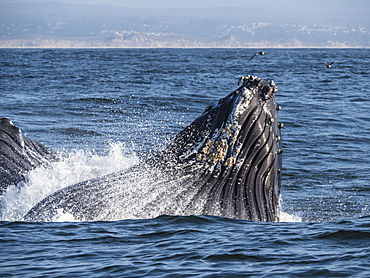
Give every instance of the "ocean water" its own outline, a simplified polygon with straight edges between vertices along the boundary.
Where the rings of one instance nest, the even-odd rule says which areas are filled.
[[[370,51],[366,49],[267,49],[268,55],[257,56],[247,64],[248,59],[259,49],[0,49],[0,117],[8,117],[29,137],[59,152],[64,159],[46,169],[40,168],[30,172],[27,183],[9,189],[1,198],[2,208],[0,227],[0,277],[370,277],[370,163],[370,111]],[[171,216],[161,215],[152,219],[124,219],[112,222],[74,222],[64,215],[59,222],[31,223],[21,221],[24,213],[42,198],[59,189],[74,183],[130,167],[163,148],[173,136],[203,112],[206,107],[213,104],[236,88],[239,76],[250,74],[274,80],[279,90],[276,96],[277,103],[282,106],[279,116],[284,125],[282,132],[283,150],[282,203],[282,221],[278,223],[263,223],[208,216]],[[322,61],[337,62],[328,69]]]

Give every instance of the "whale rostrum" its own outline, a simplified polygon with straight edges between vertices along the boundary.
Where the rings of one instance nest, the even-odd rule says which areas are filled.
[[[54,221],[61,213],[71,215],[77,221],[115,220],[134,218],[151,218],[162,214],[177,215],[212,215],[256,221],[279,221],[279,207],[282,161],[281,136],[281,125],[279,121],[277,111],[280,107],[276,105],[275,96],[277,89],[273,81],[265,80],[255,76],[244,76],[239,81],[239,87],[216,104],[207,108],[201,115],[179,133],[175,137],[163,150],[144,162],[122,171],[69,186],[50,195],[34,206],[23,218],[27,221]]]

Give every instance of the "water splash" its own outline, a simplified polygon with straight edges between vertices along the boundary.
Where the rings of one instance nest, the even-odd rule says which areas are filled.
[[[78,222],[73,216],[71,213],[64,213],[62,209],[58,209],[57,212],[56,216],[54,217],[53,222]]]
[[[48,168],[40,167],[30,172],[27,178],[27,181],[15,186],[10,187],[4,195],[0,199],[2,206],[1,220],[8,221],[17,221],[21,220],[25,213],[37,203],[47,196],[67,186],[86,180],[94,178],[118,171],[126,169],[138,163],[139,159],[136,155],[126,150],[124,144],[119,142],[112,142],[109,146],[109,152],[105,155],[96,155],[93,151],[85,150],[77,150],[62,157],[60,161],[52,163]]]
[[[302,222],[302,218],[293,214],[291,214],[281,211],[280,214],[280,222]]]

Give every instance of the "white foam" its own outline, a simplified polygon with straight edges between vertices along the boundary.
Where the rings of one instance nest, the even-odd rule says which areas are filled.
[[[131,167],[139,162],[138,157],[134,154],[125,151],[124,143],[110,143],[108,155],[98,155],[93,152],[84,150],[78,150],[63,157],[60,161],[53,163],[48,168],[40,167],[30,172],[28,176],[28,181],[18,186],[11,186],[1,198],[2,206],[1,220],[6,221],[16,221],[21,220],[25,213],[37,203],[47,196],[67,186],[86,180],[94,178]]]
[[[279,222],[302,222],[302,218],[298,216],[291,214],[286,213],[281,211],[280,214],[280,218]]]
[[[282,211],[283,205],[283,199],[281,194],[280,193],[279,204],[280,211],[279,214],[279,222],[302,222],[302,218],[298,216],[284,212]]]

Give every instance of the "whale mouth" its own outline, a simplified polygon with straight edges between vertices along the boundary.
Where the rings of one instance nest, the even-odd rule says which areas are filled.
[[[264,80],[253,76],[241,77],[241,86],[216,104],[207,108],[201,115],[179,133],[175,137],[167,147],[153,157],[142,163],[125,170],[66,187],[50,195],[38,203],[24,216],[24,220],[33,221],[52,221],[59,212],[72,215],[75,220],[87,221],[106,220],[117,220],[131,218],[151,218],[162,214],[179,215],[212,215],[256,221],[279,221],[280,178],[282,163],[280,128],[274,94],[277,90],[273,81]]]
[[[242,85],[236,90],[221,100],[215,105],[207,108],[201,116],[176,136],[170,145],[162,152],[161,156],[170,156],[175,157],[177,167],[193,176],[193,187],[198,188],[197,198],[204,198],[207,204],[203,208],[203,214],[217,214],[227,217],[259,221],[278,221],[282,157],[280,124],[278,120],[277,109],[274,94],[278,91],[273,81],[263,80],[254,76],[242,77]]]

